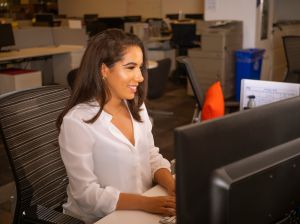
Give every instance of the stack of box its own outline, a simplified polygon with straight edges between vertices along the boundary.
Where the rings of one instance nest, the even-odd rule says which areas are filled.
[[[17,90],[26,89],[41,86],[42,84],[42,78],[41,71],[33,70],[28,70],[16,68],[8,68],[10,69],[6,69],[0,70],[0,94],[1,94]]]
[[[224,97],[225,99],[232,98],[235,93],[235,59],[234,52],[242,47],[243,38],[242,21],[219,21],[214,24],[216,25],[211,26],[204,31],[201,38],[201,48],[196,48],[188,50],[188,55],[199,77],[197,78],[204,92],[208,89],[211,84],[218,80],[221,81]]]

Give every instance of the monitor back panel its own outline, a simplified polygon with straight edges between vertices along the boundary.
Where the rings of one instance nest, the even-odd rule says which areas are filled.
[[[211,198],[212,207],[211,208],[211,219],[213,224],[241,224],[256,224],[275,223],[281,220],[287,219],[293,210],[300,206],[300,168],[300,138],[299,138],[238,161],[222,167],[215,171],[212,179]]]
[[[0,38],[1,36],[0,43],[0,48],[3,47],[11,46],[15,45],[14,35],[13,32],[12,25],[10,24],[0,24]]]

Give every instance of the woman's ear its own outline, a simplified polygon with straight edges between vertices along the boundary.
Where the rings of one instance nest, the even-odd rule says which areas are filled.
[[[107,77],[109,73],[109,69],[103,62],[101,66],[101,71],[102,77],[103,79],[107,78]]]

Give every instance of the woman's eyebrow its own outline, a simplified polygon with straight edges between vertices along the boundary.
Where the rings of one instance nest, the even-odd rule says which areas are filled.
[[[134,62],[130,62],[128,63],[127,63],[123,65],[124,67],[127,66],[136,66],[138,64]]]

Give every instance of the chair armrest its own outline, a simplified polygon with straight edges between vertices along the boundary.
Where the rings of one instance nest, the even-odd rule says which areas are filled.
[[[36,205],[30,207],[23,212],[22,217],[22,223],[41,224],[84,224],[84,222],[80,220],[59,212],[52,209],[50,209],[40,205]]]

